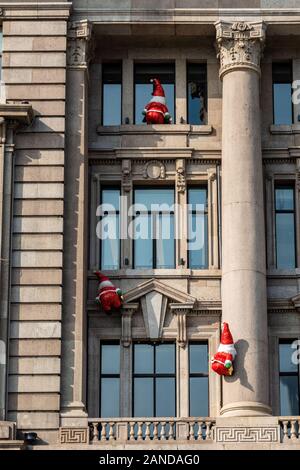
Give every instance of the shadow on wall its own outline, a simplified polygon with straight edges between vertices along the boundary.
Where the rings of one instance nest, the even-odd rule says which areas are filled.
[[[236,358],[234,362],[234,370],[239,372],[234,374],[232,377],[226,377],[225,380],[230,383],[237,382],[235,381],[239,380],[241,385],[246,388],[254,392],[254,388],[252,386],[249,382],[247,372],[245,368],[245,363],[247,352],[249,348],[249,343],[245,340],[238,340],[235,344],[237,354]]]

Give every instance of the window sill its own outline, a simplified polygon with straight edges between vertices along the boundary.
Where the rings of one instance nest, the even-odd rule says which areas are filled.
[[[270,268],[267,272],[267,277],[271,277],[282,278],[286,277],[287,278],[291,277],[295,278],[299,278],[300,274],[300,268],[289,269]]]
[[[191,134],[196,135],[208,135],[212,134],[213,130],[212,125],[201,125],[177,124],[172,124],[148,125],[131,125],[109,126],[103,126],[101,125],[97,126],[97,134],[102,136],[115,135],[143,134],[150,134],[187,135]]]
[[[270,133],[273,135],[283,135],[300,134],[300,124],[295,124],[291,125],[271,125],[270,128]]]
[[[147,278],[152,277],[175,278],[194,278],[221,278],[221,269],[209,269],[193,270],[184,268],[172,269],[135,269],[127,268],[129,269],[124,269],[108,271],[103,271],[104,274],[111,278],[119,279],[128,278]],[[89,271],[88,276],[93,279],[95,276],[92,271]]]

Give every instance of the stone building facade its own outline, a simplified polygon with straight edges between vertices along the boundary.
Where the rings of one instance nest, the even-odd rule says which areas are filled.
[[[286,364],[286,352],[300,336],[300,104],[291,100],[292,83],[300,79],[300,12],[297,0],[159,0],[109,0],[41,1],[0,3],[2,33],[0,180],[1,259],[0,350],[0,448],[23,448],[27,432],[37,432],[33,448],[199,448],[203,449],[256,448],[282,449],[300,446],[299,363]],[[105,253],[96,234],[102,190],[115,189],[130,206],[138,189],[173,189],[174,201],[184,208],[192,188],[205,192],[205,252],[203,262],[193,265],[188,248],[188,213],[174,221],[186,235],[174,241],[171,264],[144,266],[137,263],[136,246],[129,238],[119,239],[117,266],[104,272],[125,292],[122,314],[105,315],[96,303],[97,281],[94,271],[102,267]],[[138,415],[137,393],[140,376],[136,371],[136,345],[145,345],[156,351],[160,345],[174,345],[174,369],[168,376],[145,374],[154,383],[166,378],[174,395],[174,414],[161,416],[158,403],[152,414]],[[148,126],[137,121],[137,84],[138,64],[172,65],[173,77],[173,124]],[[222,379],[211,371],[208,362],[218,347],[222,320],[229,322],[238,351],[233,378]],[[205,66],[205,118],[191,120],[188,64]],[[119,106],[119,122],[107,123],[104,118],[104,83],[119,85],[109,97]],[[102,346],[117,346],[119,369],[105,373]],[[193,344],[206,354],[206,370],[192,372],[191,360]],[[121,225],[127,227],[133,218],[120,208]],[[121,79],[112,79],[111,65],[118,65]],[[191,412],[207,405],[207,413],[201,417]],[[113,390],[111,401],[100,390]],[[162,396],[156,388],[154,403]],[[106,413],[116,403],[113,416]],[[194,379],[196,396],[191,394]]]

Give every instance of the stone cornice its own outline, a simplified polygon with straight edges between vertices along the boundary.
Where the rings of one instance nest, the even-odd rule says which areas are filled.
[[[140,23],[151,23],[180,24],[184,23],[203,24],[213,24],[221,19],[236,21],[236,18],[242,18],[246,21],[264,20],[269,24],[285,24],[289,23],[294,24],[299,23],[300,19],[300,8],[272,8],[268,9],[248,8],[240,8],[236,9],[232,8],[225,9],[211,8],[201,8],[149,9],[122,9],[121,4],[119,9],[102,9],[99,5],[99,8],[73,8],[72,17],[89,17],[98,24],[117,23],[125,23],[129,24]]]
[[[266,33],[266,25],[262,22],[231,22],[219,21],[215,24],[216,30],[216,45],[218,56],[220,60],[220,79],[227,73],[233,70],[250,69],[260,73],[260,63],[261,55],[264,45]]]
[[[47,19],[56,18],[68,20],[72,4],[71,2],[48,2],[44,3],[36,2],[25,2],[27,3],[15,2],[10,3],[8,2],[0,2],[0,16],[6,19],[15,19],[19,20],[26,19]]]
[[[33,112],[31,104],[0,104],[0,118],[10,121],[14,121],[28,125],[32,122],[33,118]]]

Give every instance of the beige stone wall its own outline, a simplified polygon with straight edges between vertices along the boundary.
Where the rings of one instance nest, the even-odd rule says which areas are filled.
[[[35,119],[31,126],[20,129],[16,137],[13,236],[11,302],[11,330],[8,396],[8,419],[17,422],[17,428],[22,431],[34,429],[42,439],[56,441],[56,431],[59,427],[60,383],[62,268],[64,172],[66,58],[67,10],[53,10],[47,14],[41,13],[42,18],[34,17],[7,20],[3,22],[3,79],[6,85],[6,97],[9,103],[29,101],[35,113]]]

